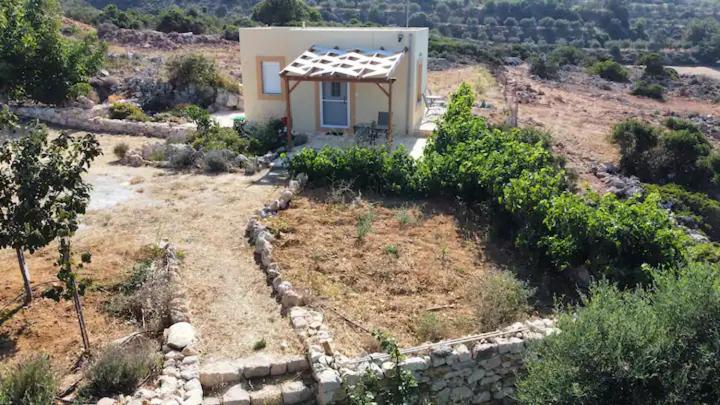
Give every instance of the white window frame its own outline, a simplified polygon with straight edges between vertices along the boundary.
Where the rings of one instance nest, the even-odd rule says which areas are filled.
[[[320,97],[320,126],[323,128],[332,128],[345,129],[350,127],[351,109],[350,104],[351,100],[350,87],[350,82],[341,82],[340,80],[341,85],[344,83],[346,87],[346,94],[347,98],[344,102],[346,105],[346,109],[347,117],[346,119],[347,125],[326,125],[324,121],[324,110],[323,106],[325,101],[332,102],[336,102],[340,103],[344,100],[325,100],[322,87],[323,82],[318,82],[318,89]]]
[[[261,61],[261,76],[262,94],[270,96],[278,96],[282,95],[282,82],[281,78],[279,74],[282,69],[281,63],[277,61],[267,60],[265,61]],[[268,65],[272,64],[277,66],[278,75],[275,78],[274,76],[269,78],[270,79],[276,80],[277,92],[270,92],[266,91],[268,85],[267,79],[265,72],[265,68],[266,64]]]

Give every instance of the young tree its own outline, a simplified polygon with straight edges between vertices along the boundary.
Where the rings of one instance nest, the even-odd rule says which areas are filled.
[[[102,64],[106,47],[94,36],[90,35],[79,41],[65,38],[60,34],[60,11],[57,0],[3,0],[0,4],[0,93],[4,93],[14,99],[27,98],[44,103],[57,104],[80,94],[91,76],[96,73]]]
[[[80,263],[76,265],[71,247],[71,242],[66,238],[61,238],[59,245],[59,257],[56,265],[59,269],[57,275],[58,279],[64,283],[64,286],[55,287],[52,291],[52,298],[58,300],[61,298],[68,300],[72,298],[78,321],[85,352],[90,349],[88,332],[85,323],[80,296],[84,295],[87,284],[84,280],[78,281],[78,276],[72,268],[81,269],[92,261],[90,253],[83,253],[80,258]]]
[[[36,122],[22,128],[21,137],[6,140],[0,144],[0,248],[11,248],[15,249],[25,288],[25,303],[29,304],[32,299],[29,271],[25,262],[24,251],[32,253],[48,244],[57,237],[72,235],[78,227],[77,216],[84,213],[89,200],[90,186],[83,181],[82,174],[86,172],[94,158],[102,153],[96,138],[90,134],[80,137],[72,137],[64,132],[49,141],[47,129]],[[7,128],[0,128],[0,132],[6,132]]]

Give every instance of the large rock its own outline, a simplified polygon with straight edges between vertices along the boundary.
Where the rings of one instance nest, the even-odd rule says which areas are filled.
[[[313,392],[311,388],[306,386],[302,381],[288,381],[283,383],[281,387],[282,395],[282,400],[284,404],[290,405],[304,402],[309,400],[313,397]]]
[[[251,404],[255,405],[278,404],[283,403],[282,393],[279,387],[274,385],[266,385],[260,390],[251,392],[250,395]]]
[[[269,357],[261,354],[255,355],[242,360],[243,370],[243,375],[248,379],[254,378],[265,377],[269,375],[272,361]]]
[[[241,384],[237,384],[229,389],[222,397],[222,401],[223,405],[251,405],[250,397],[249,393],[243,388]]]
[[[197,334],[195,328],[190,324],[186,322],[179,322],[169,327],[166,341],[167,345],[174,349],[181,350],[188,346],[197,342]]]
[[[224,360],[210,363],[203,363],[200,370],[200,381],[203,387],[212,388],[220,385],[237,382],[242,379],[242,370],[240,366],[237,362]]]

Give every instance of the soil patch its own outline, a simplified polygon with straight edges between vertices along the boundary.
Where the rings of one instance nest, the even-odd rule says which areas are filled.
[[[390,331],[404,347],[423,342],[423,329],[431,328],[445,331],[446,337],[455,337],[477,332],[471,298],[474,278],[500,266],[503,259],[509,257],[509,252],[487,242],[486,232],[467,219],[468,215],[462,208],[446,201],[407,202],[390,200],[373,200],[348,204],[329,203],[323,190],[310,190],[294,200],[292,208],[267,221],[269,227],[277,236],[274,255],[287,279],[311,298],[311,305],[323,310],[334,334],[334,342],[343,354],[359,354],[362,350],[360,342],[370,342],[369,334],[349,323],[344,317],[363,326],[366,330],[381,329]],[[366,235],[361,237],[364,222],[370,222]]]

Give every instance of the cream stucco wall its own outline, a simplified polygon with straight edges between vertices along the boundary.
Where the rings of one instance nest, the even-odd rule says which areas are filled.
[[[416,75],[421,74],[423,92],[425,88],[427,75],[428,32],[427,28],[309,28],[287,27],[240,28],[240,44],[245,112],[249,120],[260,120],[283,117],[286,109],[284,97],[268,99],[258,92],[258,58],[274,57],[283,59],[286,65],[313,45],[324,47],[383,49],[394,51],[408,50],[397,67],[394,76],[396,80],[393,86],[393,131],[395,135],[413,134],[418,130],[424,111],[424,103],[416,101]],[[311,134],[320,131],[319,92],[319,82],[302,82],[291,93],[293,127],[295,131]],[[352,83],[350,97],[351,124],[366,123],[377,120],[378,112],[388,110],[388,97],[373,83]],[[421,71],[417,71],[418,62],[422,62]]]

